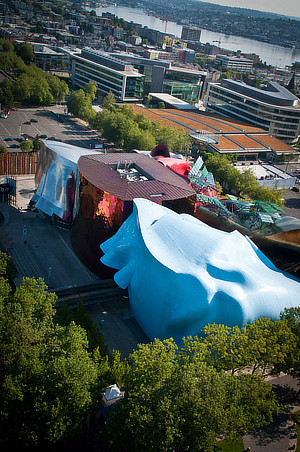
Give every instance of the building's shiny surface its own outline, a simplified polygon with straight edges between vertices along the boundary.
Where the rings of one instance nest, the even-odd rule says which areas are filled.
[[[30,202],[31,206],[51,217],[55,222],[60,221],[66,225],[70,226],[78,208],[78,190],[79,176],[77,163],[80,156],[98,152],[56,141],[42,141],[35,178],[35,182],[37,189]]]
[[[103,254],[100,248],[101,243],[116,233],[122,224],[131,213],[133,208],[133,199],[139,197],[151,200],[166,206],[179,213],[185,212],[193,214],[194,208],[194,190],[180,177],[150,157],[136,153],[120,154],[107,154],[86,156],[79,159],[78,166],[80,174],[80,190],[79,194],[80,202],[79,209],[71,231],[72,246],[79,257],[89,269],[102,278],[111,278],[114,271],[101,263],[100,259]]]

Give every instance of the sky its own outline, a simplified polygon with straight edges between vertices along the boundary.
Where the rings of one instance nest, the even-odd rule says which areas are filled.
[[[255,10],[271,12],[281,14],[288,16],[293,16],[300,17],[300,0],[237,0],[201,0],[206,2],[213,3],[225,6],[239,7],[243,8],[247,8]]]

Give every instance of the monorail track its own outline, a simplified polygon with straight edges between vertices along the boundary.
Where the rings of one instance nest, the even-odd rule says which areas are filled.
[[[80,301],[83,303],[83,306],[87,306],[104,302],[120,300],[126,298],[127,298],[127,290],[122,289],[117,286],[113,279],[108,280],[101,280],[95,283],[78,286],[71,286],[58,289],[48,290],[50,292],[54,292],[57,296],[58,305],[65,301],[70,309],[76,309]]]

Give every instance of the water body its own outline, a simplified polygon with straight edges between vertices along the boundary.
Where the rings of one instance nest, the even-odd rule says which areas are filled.
[[[283,68],[283,67],[292,65],[296,61],[300,61],[300,49],[295,49],[287,48],[237,36],[227,35],[202,29],[201,38],[201,43],[208,43],[218,45],[217,41],[221,41],[220,47],[226,49],[234,51],[240,50],[244,53],[254,53],[259,55],[262,61],[270,65]],[[169,21],[167,22],[156,17],[149,15],[142,10],[137,8],[132,8],[115,5],[117,6],[111,6],[94,8],[97,14],[101,16],[103,12],[109,12],[129,22],[132,21],[152,29],[158,30],[162,32],[166,32],[177,37],[181,37],[182,25]]]

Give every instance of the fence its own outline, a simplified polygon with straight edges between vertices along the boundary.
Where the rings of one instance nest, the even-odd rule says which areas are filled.
[[[35,174],[36,171],[39,154],[38,152],[9,152],[5,154],[0,154],[0,175],[16,175]]]

